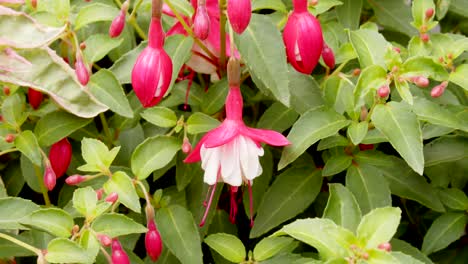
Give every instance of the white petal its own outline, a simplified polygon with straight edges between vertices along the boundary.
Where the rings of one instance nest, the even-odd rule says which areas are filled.
[[[227,144],[223,146],[224,150],[223,154],[227,153],[221,157],[221,168],[222,172],[221,174],[224,182],[229,184],[232,186],[240,186],[242,183],[242,178],[240,164],[240,155],[242,155],[239,148],[239,137],[235,137],[232,141]],[[223,170],[225,166],[229,167],[225,170]]]
[[[220,160],[220,152],[219,148],[211,148],[209,149],[205,149],[205,155],[203,156],[210,158],[203,160],[202,158],[202,163],[204,163],[204,171],[205,169],[204,178],[204,182],[210,185],[214,185],[217,181],[217,177],[219,169],[220,163],[219,158]],[[204,149],[203,145],[201,149]]]
[[[245,155],[243,155],[241,159],[242,165],[242,169],[244,173],[244,177],[248,180],[252,180],[261,174],[258,174],[261,165],[259,161],[259,156],[263,154],[263,148],[257,146],[254,141],[247,137],[242,137],[243,147]],[[261,173],[261,168],[260,171]]]

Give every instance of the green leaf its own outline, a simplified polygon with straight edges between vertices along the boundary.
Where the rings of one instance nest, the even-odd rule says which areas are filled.
[[[339,113],[342,114],[345,112],[349,113],[353,113],[354,111],[353,96],[354,84],[345,79],[338,76],[331,76],[324,82],[324,96],[325,100],[329,105],[333,105],[334,109]]]
[[[317,150],[320,151],[327,149],[328,149],[341,146],[348,146],[349,144],[348,139],[341,135],[337,134],[323,139],[321,140],[320,141],[317,147]]]
[[[427,27],[427,30],[431,30],[433,26],[430,26],[434,23],[431,23],[434,17],[434,14],[429,21],[426,17],[426,11],[430,8],[435,11],[435,5],[433,0],[418,0],[413,2],[412,7],[412,13],[414,20],[411,24],[418,30],[424,25]]]
[[[207,115],[200,112],[196,112],[190,116],[187,120],[186,125],[187,123],[187,132],[190,134],[197,134],[201,133],[206,132],[220,125],[219,121]]]
[[[468,216],[462,212],[460,213],[454,213],[450,212],[444,214],[440,216],[434,221],[424,237],[422,247],[422,252],[428,255],[432,253],[440,250],[445,248],[453,242],[457,240],[465,234],[465,226],[468,222]]]
[[[91,228],[98,233],[107,235],[113,238],[126,235],[140,233],[144,233],[148,230],[142,225],[136,222],[132,219],[124,215],[121,214],[111,213],[108,214],[104,214],[95,219],[92,224]]]
[[[252,1],[252,11],[256,11],[264,9],[267,9],[279,11],[283,13],[287,13],[288,12],[284,3],[280,0],[256,0]]]
[[[77,189],[74,191],[72,200],[73,202],[73,206],[78,212],[87,217],[91,217],[94,216],[95,211],[96,207],[98,201],[96,192],[90,187],[85,187],[87,188],[81,188]]]
[[[382,174],[379,170],[374,167],[364,164],[354,164],[348,168],[346,179],[346,186],[354,195],[359,205],[362,212],[366,213],[373,209],[380,207],[389,206],[391,205],[391,196],[389,187]]]
[[[431,57],[422,57],[418,56],[416,57],[412,57],[405,61],[402,67],[401,72],[401,76],[404,77],[423,76],[439,81],[443,81],[448,80],[449,76],[447,72],[441,64],[435,63]]]
[[[194,13],[194,9],[192,5],[187,1],[181,0],[175,0],[171,2],[176,10],[182,14],[186,17],[192,17],[192,16]]]
[[[126,84],[131,83],[131,73],[134,65],[139,55],[147,45],[147,41],[145,41],[140,43],[137,47],[131,50],[119,58],[109,69],[109,70],[113,72],[121,84]]]
[[[212,115],[221,110],[224,106],[225,100],[227,96],[229,89],[227,80],[228,79],[224,78],[210,86],[208,92],[204,93],[203,100],[202,98],[201,108],[203,112],[209,115]]]
[[[413,96],[410,90],[408,82],[404,81],[400,82],[399,80],[395,80],[394,83],[396,89],[399,95],[404,101],[410,105],[413,105]]]
[[[280,132],[282,132],[292,126],[298,117],[298,115],[293,109],[285,107],[284,105],[278,102],[275,102],[268,108],[260,118],[257,124],[258,128],[274,130]]]
[[[56,238],[49,243],[47,249],[47,253],[45,256],[46,260],[51,263],[89,263],[93,261],[88,255],[86,250],[81,247],[76,243],[70,240],[63,238]]]
[[[379,87],[387,83],[387,71],[382,67],[378,65],[373,65],[363,70],[360,75],[358,81],[356,88],[354,91],[354,104],[356,108],[360,107],[365,104],[365,99],[370,93],[373,98],[375,94]]]
[[[123,38],[112,38],[107,34],[94,34],[85,40],[86,47],[83,51],[84,56],[86,62],[91,63],[96,62],[102,59],[111,51],[116,48],[120,46],[123,41]]]
[[[79,239],[79,245],[86,250],[86,253],[90,259],[94,260],[97,256],[99,252],[100,248],[101,245],[96,236],[96,234],[89,230],[84,230],[81,235]]]
[[[94,22],[103,21],[111,21],[119,14],[119,10],[114,6],[108,5],[101,3],[94,3],[84,7],[80,9],[75,21],[74,25],[74,29],[77,30],[84,26]]]
[[[468,122],[461,119],[453,112],[446,108],[438,104],[428,100],[420,97],[416,97],[414,101],[413,107],[413,111],[417,116],[419,120],[425,121],[433,124],[460,130],[468,131]]]
[[[468,210],[468,197],[462,190],[455,188],[450,188],[446,189],[443,189],[438,192],[438,194],[443,204],[447,206],[449,208],[455,210],[459,210],[464,211]]]
[[[413,28],[410,24],[412,19],[411,14],[409,7],[404,0],[395,0],[391,1],[385,0],[373,0],[368,2],[374,10],[378,22],[384,27],[397,32],[400,32],[410,37],[417,34],[417,30]]]
[[[112,72],[106,69],[101,69],[100,71],[92,75],[90,79],[89,86],[90,92],[100,101],[107,106],[113,111],[120,115],[125,117],[132,118],[133,116],[133,112],[130,106],[124,91],[120,85],[118,81]]]
[[[353,121],[349,126],[347,130],[347,135],[348,137],[354,145],[357,145],[362,142],[366,135],[368,130],[368,122],[366,121],[359,122]]]
[[[207,245],[213,249],[226,259],[232,262],[237,263],[244,261],[246,257],[246,250],[243,244],[236,236],[230,234],[220,233],[210,235],[203,240]]]
[[[358,29],[360,20],[361,10],[363,5],[363,1],[361,0],[343,0],[343,5],[341,5],[337,6],[335,10],[336,10],[338,21],[346,28],[350,28],[348,29],[354,30]]]
[[[288,78],[287,74],[288,70],[285,51],[281,35],[271,20],[265,16],[261,15],[253,14],[248,27],[242,34],[235,37],[237,47],[249,71],[254,82],[264,93],[271,92],[275,98],[288,107],[290,103],[290,97],[289,90],[285,88],[288,87]]]
[[[366,262],[370,264],[379,264],[396,263],[400,263],[399,260],[390,253],[382,250],[376,249],[370,249],[369,251],[368,249],[369,258]],[[421,264],[419,263],[404,262],[402,263],[409,264]],[[408,256],[410,259],[412,258]]]
[[[67,21],[69,17],[70,9],[70,1],[68,0],[46,0],[42,1],[37,2],[37,11],[45,11],[53,14],[61,21]]]
[[[305,167],[301,168],[292,168],[279,175],[265,194],[257,210],[257,214],[254,225],[250,233],[251,238],[258,237],[287,220],[292,218],[303,211],[314,201],[320,190],[322,179],[321,174],[319,170],[314,170],[310,167]]]
[[[399,252],[392,251],[390,254],[395,260],[393,261],[399,261],[399,263],[412,264],[423,264],[425,263],[417,259],[412,256]]]
[[[329,190],[330,194],[328,200],[327,205],[323,213],[323,218],[327,218],[333,220],[336,224],[345,228],[353,232],[355,232],[361,220],[361,211],[357,202],[353,194],[349,189],[342,185],[338,183],[329,184]]]
[[[68,213],[61,209],[55,208],[49,208],[47,209],[40,209],[32,213],[27,217],[23,218],[20,222],[23,224],[35,227],[43,230],[49,233],[59,237],[70,237],[72,229],[74,225],[73,219]]]
[[[159,106],[157,106],[147,109],[140,114],[144,119],[153,124],[160,127],[165,127],[169,128],[174,127],[177,123],[177,117],[174,111],[168,108]]]
[[[394,238],[390,241],[390,242],[392,246],[392,251],[395,252],[401,252],[407,255],[409,255],[416,259],[417,259],[426,264],[433,264],[433,262],[424,254],[421,251],[405,241]]]
[[[27,216],[31,213],[39,209],[39,206],[33,203],[32,201],[23,199],[18,197],[8,197],[4,198],[0,198],[0,226],[4,229],[24,229],[24,227],[20,224],[20,220]]]
[[[79,129],[84,127],[92,121],[92,119],[87,119],[81,118],[69,113],[62,111],[55,111],[47,114],[40,119],[37,123],[34,129],[34,133],[36,136],[38,141],[41,146],[49,146],[74,132]]]
[[[25,97],[17,93],[16,94],[9,96],[5,98],[2,104],[2,114],[3,120],[14,128],[19,129],[24,122],[25,122],[27,118],[27,114],[25,112]],[[1,75],[0,78],[1,80]]]
[[[428,167],[442,163],[460,160],[468,157],[468,151],[467,153],[468,145],[468,139],[464,137],[443,136],[445,137],[440,137],[424,146],[425,167]]]
[[[367,249],[375,248],[382,243],[389,242],[393,236],[395,234],[401,219],[401,210],[396,207],[385,207],[383,208],[377,208],[371,211],[363,217],[357,229],[357,236],[359,240],[363,243]]]
[[[32,64],[28,65],[19,63],[15,60],[11,59],[0,60],[0,66],[13,67],[12,70],[0,75],[0,82],[10,83],[21,86],[30,87],[47,94],[61,107],[73,114],[80,117],[88,118],[93,117],[106,110],[107,107],[98,102],[77,79],[75,71],[60,57],[56,53],[55,51],[47,47],[30,50],[22,50],[17,52]]]
[[[0,31],[0,46],[5,47],[4,46],[21,49],[28,49],[37,48],[49,44],[60,37],[60,36],[67,26],[59,27],[49,27],[39,23],[24,12],[18,12],[12,9],[6,8],[2,8],[2,14],[0,17],[0,23],[2,27]]]
[[[106,145],[102,142],[96,139],[92,138],[84,138],[81,142],[81,149],[83,158],[86,162],[86,164],[79,167],[78,169],[84,171],[108,173],[108,169],[120,150],[120,145],[119,147],[115,147],[109,151]]]
[[[322,95],[322,91],[319,85],[311,75],[306,75],[298,72],[291,66],[289,66],[288,69],[289,86],[290,96],[290,106],[298,113],[302,114],[308,111],[308,110],[322,106],[325,104],[324,99]]]
[[[171,58],[173,67],[171,83],[167,92],[168,94],[171,90],[179,74],[181,68],[189,59],[191,55],[192,47],[194,42],[193,38],[189,37],[179,34],[170,36],[165,39],[164,49],[168,54]],[[186,1],[180,1],[186,3]]]
[[[183,207],[177,205],[173,205],[168,207],[159,209],[156,215],[156,221],[158,224],[158,228],[165,245],[182,263],[203,263],[202,256],[202,252],[199,234],[191,213]]]
[[[322,176],[326,177],[327,176],[331,176],[339,173],[345,170],[351,165],[353,158],[353,157],[344,153],[339,153],[341,154],[331,156],[326,162],[322,172]]]
[[[336,134],[340,129],[348,125],[350,122],[341,115],[332,110],[324,108],[319,108],[310,110],[303,114],[296,122],[288,135],[288,139],[291,143],[291,145],[286,146],[283,151],[280,161],[278,165],[278,170],[283,168],[295,160],[311,146],[319,140]]]
[[[166,136],[161,136],[159,135],[154,137],[148,138],[138,146],[132,154],[131,163],[132,172],[133,172],[139,180],[144,179],[148,177],[152,172],[165,166],[170,162],[180,148],[181,144],[178,139],[174,137]]]
[[[309,5],[309,11],[313,11],[311,12],[316,16],[325,12],[335,6],[341,5],[343,4],[342,1],[338,0],[321,0],[323,1],[319,1],[315,6]]]
[[[38,166],[42,166],[42,158],[39,145],[35,136],[30,130],[26,130],[17,135],[15,139],[15,145],[17,149],[21,152],[27,157],[28,157],[31,162]]]
[[[141,209],[139,198],[136,191],[135,187],[133,184],[132,180],[126,173],[121,171],[116,171],[112,176],[103,186],[104,189],[107,194],[114,192],[118,194],[118,201],[125,205],[128,208],[135,212],[140,213]]]
[[[358,30],[350,32],[350,40],[357,54],[360,64],[363,69],[369,66],[376,65],[386,68],[384,57],[385,52],[389,44],[382,35],[375,31],[367,29],[360,29]]]
[[[253,252],[254,259],[257,261],[262,261],[270,258],[274,256],[293,243],[295,241],[291,238],[281,237],[266,237],[256,244],[256,245]]]
[[[449,78],[450,82],[452,82],[456,84],[464,89],[468,91],[468,64],[463,64],[456,67],[455,71],[451,72]]]
[[[374,109],[371,119],[376,128],[380,130],[389,140],[392,145],[405,160],[412,169],[419,174],[422,175],[424,168],[424,157],[422,149],[422,133],[417,118],[406,106],[401,103],[394,102],[390,102],[385,105],[377,105]]]

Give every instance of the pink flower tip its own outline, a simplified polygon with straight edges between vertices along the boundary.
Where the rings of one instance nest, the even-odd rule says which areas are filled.
[[[49,154],[49,158],[52,167],[58,179],[59,178],[64,175],[68,168],[70,164],[72,156],[72,148],[70,142],[66,139],[68,138],[64,138],[57,142],[52,145]]]
[[[112,264],[130,264],[130,262],[129,258],[127,254],[122,248],[121,244],[120,243],[117,239],[113,239],[112,242],[112,254],[111,258],[112,260]]]
[[[417,77],[413,77],[412,80],[416,86],[417,85],[419,87],[424,88],[428,86],[430,82],[428,78],[424,76],[415,76]]]
[[[324,44],[321,56],[322,56],[324,62],[327,66],[328,68],[333,69],[335,68],[335,57],[333,51],[328,45]]]
[[[383,243],[378,245],[378,249],[379,249],[389,252],[392,250],[392,247],[390,243],[388,242]]]
[[[227,4],[227,14],[230,23],[234,31],[238,34],[242,34],[245,30],[249,24],[251,17],[252,8],[251,5],[251,0],[229,0]]]
[[[38,109],[41,104],[43,100],[43,94],[39,91],[29,88],[28,91],[28,101],[30,105],[34,110]]]
[[[114,203],[117,201],[119,196],[118,195],[116,192],[113,192],[109,194],[105,199],[105,201],[113,204]]]
[[[431,93],[431,97],[436,98],[442,96],[449,82],[445,81],[440,84],[432,88]]]
[[[89,83],[90,73],[88,68],[85,64],[81,56],[81,55],[78,54],[76,57],[75,68],[76,75],[79,81],[82,85],[87,85],[88,81]]]
[[[111,38],[115,38],[121,35],[122,32],[125,26],[126,18],[126,12],[127,12],[129,4],[127,0],[122,6],[120,12],[113,20],[109,28],[109,35]]]
[[[195,15],[193,19],[193,26],[194,32],[196,37],[202,40],[206,40],[207,39],[210,32],[210,18],[207,11],[206,6],[205,0],[199,0]]]
[[[86,180],[86,177],[81,175],[76,174],[71,176],[70,176],[65,179],[65,182],[69,185],[77,185],[82,182]]]
[[[161,254],[163,247],[162,240],[159,231],[158,231],[155,223],[154,220],[150,220],[147,224],[148,228],[149,231],[146,233],[145,238],[145,247],[148,255],[154,263],[157,260]]]
[[[56,175],[53,169],[50,165],[47,165],[44,172],[44,183],[46,187],[49,191],[53,190],[56,184]]]
[[[378,90],[377,92],[378,96],[382,98],[386,98],[390,93],[390,89],[388,85],[382,85]]]
[[[112,243],[112,239],[108,236],[104,234],[98,234],[97,237],[101,244],[102,245],[106,247],[110,246]]]
[[[100,200],[101,200],[104,192],[103,188],[99,188],[101,189],[98,189],[95,191],[97,196],[97,199]]]
[[[428,8],[425,12],[425,16],[426,20],[429,20],[434,14],[434,9],[432,8]]]
[[[186,154],[188,154],[192,149],[192,147],[188,139],[184,139],[183,142],[182,146],[181,149],[182,147],[182,152]]]

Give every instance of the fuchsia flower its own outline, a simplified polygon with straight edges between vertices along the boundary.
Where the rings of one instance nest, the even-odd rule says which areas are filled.
[[[130,262],[129,258],[127,254],[122,248],[121,244],[120,243],[117,239],[113,239],[111,249],[112,247],[112,257],[111,255],[112,260],[112,264],[130,264]]]
[[[76,75],[79,81],[82,85],[87,85],[88,81],[89,83],[90,73],[88,68],[85,64],[83,60],[82,56],[80,52],[77,52],[76,56],[75,69]]]
[[[292,13],[289,17],[283,32],[283,39],[286,49],[288,60],[297,71],[306,74],[311,74],[318,62],[323,48],[323,38],[320,24],[314,16],[308,12],[307,5],[307,0],[293,0],[293,4],[294,8]]]
[[[44,184],[49,191],[52,191],[54,188],[56,184],[56,175],[52,167],[48,161],[47,162],[45,169],[43,178],[44,182]]]
[[[150,23],[149,34],[149,43],[139,56],[132,71],[132,86],[137,96],[144,107],[151,107],[159,103],[169,88],[172,76],[172,60],[164,50],[163,47],[165,35],[161,23],[161,14],[154,14],[158,8],[153,8],[153,16]]]
[[[231,58],[228,64],[228,77],[230,89],[226,99],[226,118],[221,125],[205,134],[193,150],[183,162],[191,163],[201,161],[204,172],[204,182],[213,186],[207,207],[200,226],[204,225],[215,191],[217,182],[221,181],[235,187],[241,186],[244,181],[251,188],[253,179],[262,174],[262,168],[259,161],[259,156],[263,155],[263,149],[260,143],[265,143],[275,146],[284,146],[289,144],[289,141],[281,134],[276,131],[250,128],[245,125],[242,118],[243,99],[240,90],[240,77],[239,60]],[[251,211],[253,210],[251,201]]]
[[[154,263],[157,260],[161,254],[163,247],[163,246],[160,234],[158,230],[157,229],[155,222],[151,219],[152,220],[148,220],[147,225],[149,231],[146,233],[145,238],[145,247],[148,255]]]
[[[193,27],[195,35],[195,36],[201,40],[206,40],[210,32],[210,20],[206,7],[206,0],[199,0],[198,3],[197,9],[194,16],[193,21]]]
[[[70,164],[72,156],[72,149],[71,145],[67,139],[68,138],[64,138],[57,142],[52,145],[49,154],[49,158],[53,169],[55,173],[57,178],[59,178],[64,175],[68,168]]]
[[[122,32],[125,26],[126,18],[126,13],[128,9],[129,4],[127,0],[122,4],[120,12],[113,20],[109,29],[109,35],[111,38],[115,38],[119,36]]]
[[[326,64],[328,68],[332,69],[335,68],[335,57],[333,51],[329,46],[324,43],[322,53],[321,55],[325,64]]]
[[[238,34],[242,34],[247,27],[250,21],[252,9],[251,4],[251,0],[228,0],[227,7],[227,14],[230,23],[234,31]]]
[[[43,94],[39,91],[29,88],[28,91],[28,101],[30,105],[34,110],[38,109],[43,100]]]

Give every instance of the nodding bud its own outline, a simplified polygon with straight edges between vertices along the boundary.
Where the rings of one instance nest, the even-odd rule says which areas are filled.
[[[81,175],[76,174],[71,176],[70,176],[65,179],[65,182],[69,185],[76,185],[86,180],[86,177]]]
[[[122,32],[125,26],[126,19],[126,15],[128,8],[129,4],[127,0],[122,6],[120,12],[113,20],[109,28],[109,35],[111,38],[115,38],[121,35]]]
[[[85,42],[81,42],[80,45],[80,49],[82,50],[86,49],[86,43]]]
[[[11,143],[15,140],[16,136],[13,134],[6,134],[4,138],[5,142],[10,143]]]
[[[145,236],[145,244],[146,252],[153,262],[157,261],[157,260],[161,254],[163,247],[162,241],[161,238],[159,231],[158,231],[155,223],[153,219],[147,222],[148,231]]]
[[[210,20],[206,7],[206,0],[198,0],[198,4],[195,15],[193,19],[193,26],[194,32],[196,37],[202,40],[206,40],[208,36],[210,31]]]
[[[369,259],[369,254],[366,252],[365,252],[361,255],[362,259],[367,260]]]
[[[390,89],[388,85],[386,84],[384,85],[383,85],[379,88],[377,92],[378,96],[382,98],[386,98],[389,94],[390,93]]]
[[[119,241],[117,239],[113,239],[112,242],[112,254],[111,258],[112,260],[112,264],[130,264],[130,261],[128,256],[124,250],[123,250],[121,245]]]
[[[355,68],[357,69],[354,69],[352,74],[353,76],[357,76],[360,75],[361,71],[361,69],[359,68]]]
[[[31,0],[31,4],[34,9],[37,8],[37,0]]]
[[[183,143],[181,148],[182,148],[183,153],[187,154],[191,151],[192,147],[188,139],[189,138],[184,138]]]
[[[444,92],[449,82],[445,81],[440,84],[434,87],[433,88],[431,91],[431,96],[434,98],[440,97]]]
[[[106,247],[110,246],[112,243],[112,239],[108,236],[104,234],[98,234],[97,237],[101,244],[102,245]]]
[[[430,81],[429,80],[427,77],[423,76],[416,76],[411,79],[414,83],[416,85],[419,87],[420,87],[424,88],[428,86]]]
[[[28,101],[30,105],[34,110],[38,109],[43,100],[43,94],[40,92],[31,88],[29,88],[28,91]]]
[[[425,12],[425,19],[428,20],[434,15],[434,9],[432,8],[428,8]]]
[[[252,8],[251,5],[251,0],[228,0],[227,7],[227,14],[228,18],[233,30],[238,34],[242,34],[245,30],[249,24],[251,17]]]
[[[395,52],[400,53],[401,53],[401,49],[398,47],[394,47],[392,48]]]
[[[86,66],[80,53],[77,52],[76,56],[75,69],[76,75],[79,81],[82,85],[87,85],[87,84],[89,81],[90,74],[87,66]]]
[[[10,95],[10,91],[11,92],[9,87],[5,86],[3,89],[3,93],[7,96]]]
[[[326,64],[328,68],[332,69],[335,68],[335,57],[333,52],[332,49],[328,48],[330,47],[324,43],[322,53],[321,55],[325,64]]]
[[[104,192],[103,188],[101,188],[95,191],[97,196],[98,201],[99,200],[103,198],[102,197]]]
[[[430,40],[430,36],[426,33],[422,33],[420,36],[421,40],[425,43],[426,43]]]
[[[390,243],[386,242],[378,245],[378,249],[384,250],[388,252],[390,252],[392,249],[392,247]]]
[[[70,142],[66,139],[68,138],[64,138],[57,142],[52,145],[49,154],[49,158],[52,167],[57,177],[58,178],[64,175],[68,168],[70,164],[72,156],[72,148]]]
[[[118,195],[116,192],[113,192],[109,194],[105,199],[105,201],[111,203],[115,203],[118,199],[119,196]]]
[[[230,58],[227,65],[227,74],[228,82],[229,86],[233,86],[238,87],[240,86],[240,64],[239,60],[234,57],[230,57]]]
[[[49,162],[46,166],[44,173],[44,178],[43,176],[44,183],[46,187],[49,191],[53,190],[56,184],[56,176],[54,171]]]

